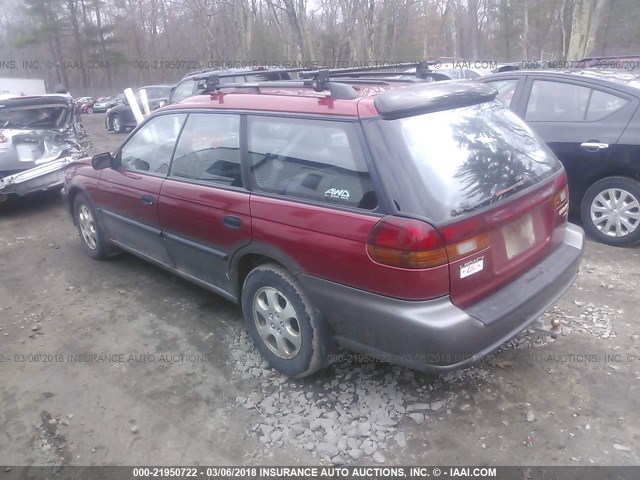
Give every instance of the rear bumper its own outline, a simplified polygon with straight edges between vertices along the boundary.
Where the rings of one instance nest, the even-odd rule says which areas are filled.
[[[5,195],[14,194],[21,196],[34,192],[44,190],[62,185],[64,180],[64,171],[69,164],[76,160],[69,156],[10,175],[0,178],[0,193]]]
[[[307,275],[300,275],[299,278],[309,296],[322,312],[332,328],[338,344],[350,350],[365,353],[379,360],[403,365],[420,370],[440,372],[465,367],[474,363],[492,352],[526,328],[559,299],[572,284],[577,275],[584,247],[584,234],[581,228],[568,224],[563,242],[542,262],[494,294],[464,310],[453,305],[448,297],[419,302],[399,300],[366,292]]]

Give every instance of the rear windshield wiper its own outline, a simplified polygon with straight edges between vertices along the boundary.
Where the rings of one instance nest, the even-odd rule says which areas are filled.
[[[515,190],[524,185],[525,181],[524,175],[520,179],[520,180],[508,187],[503,189],[496,192],[493,192],[486,198],[472,207],[466,207],[462,209],[458,210],[453,210],[452,215],[458,216],[471,211],[487,206],[496,201],[501,199],[504,195]]]

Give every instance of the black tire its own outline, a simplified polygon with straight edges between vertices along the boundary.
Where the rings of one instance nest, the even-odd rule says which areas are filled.
[[[118,114],[114,114],[111,120],[111,125],[113,130],[118,133],[124,133],[126,129],[123,125],[120,118]]]
[[[98,221],[93,207],[84,194],[78,193],[74,199],[74,219],[83,247],[88,255],[92,258],[100,260],[108,257],[109,253],[108,248],[103,231]],[[88,225],[85,223],[86,217],[83,218],[87,211],[91,216],[91,220],[95,233],[95,245],[90,241],[83,230]]]
[[[627,216],[627,221],[633,228],[629,230],[623,222],[621,225],[622,235],[616,236],[612,228],[608,228],[597,220],[602,214],[596,211],[592,212],[592,204],[595,208],[602,203],[595,199],[612,198],[607,190],[615,190],[622,191],[628,200],[635,200],[636,204],[640,201],[640,182],[624,177],[608,177],[593,184],[586,192],[581,203],[581,217],[585,231],[593,238],[602,243],[614,246],[626,247],[640,243],[640,218],[630,220]],[[629,208],[630,201],[626,201],[627,208],[623,211],[629,213],[640,214],[640,210],[637,206]],[[602,230],[597,227],[596,222],[602,226]],[[623,213],[619,208],[617,214]]]
[[[93,109],[92,107],[88,107],[86,110],[87,115],[88,114],[92,114],[93,113]]]
[[[302,378],[313,374],[326,364],[328,332],[325,322],[320,313],[309,301],[296,280],[283,268],[275,264],[264,264],[252,270],[245,279],[242,291],[242,308],[246,328],[256,347],[272,368],[290,377]],[[274,289],[280,294],[278,307],[280,312],[288,310],[292,307],[295,313],[295,321],[283,317],[277,319],[270,325],[265,323],[265,331],[271,328],[273,332],[273,341],[268,344],[269,340],[264,340],[257,329],[260,321],[269,319],[254,312],[254,300],[258,302],[271,291],[263,289]],[[276,353],[277,346],[287,343],[293,347],[289,353],[290,357],[286,358]],[[281,337],[294,338],[296,324],[300,342],[299,349],[291,342]],[[277,335],[281,343],[277,341],[275,335],[279,328],[286,333]],[[287,305],[283,311],[282,305]],[[280,353],[286,353],[282,348]],[[277,320],[281,321],[279,326]]]

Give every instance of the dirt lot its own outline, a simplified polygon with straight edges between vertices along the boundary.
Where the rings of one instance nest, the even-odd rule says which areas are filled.
[[[637,292],[640,275],[640,249],[617,249],[589,242],[580,277],[566,296],[544,317],[562,319],[562,333],[557,340],[527,332],[480,366],[444,376],[426,375],[391,365],[343,362],[330,367],[309,380],[291,381],[266,369],[242,333],[241,313],[237,306],[126,254],[102,263],[88,258],[56,192],[4,204],[0,211],[0,464],[132,465],[139,464],[314,464],[320,461],[353,464],[441,464],[628,465],[640,463],[640,422],[640,349]],[[125,136],[105,133],[102,114],[83,117],[97,152],[115,148]]]

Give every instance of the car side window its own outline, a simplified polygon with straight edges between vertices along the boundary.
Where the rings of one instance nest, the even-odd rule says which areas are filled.
[[[190,114],[180,136],[171,168],[170,176],[182,179],[196,180],[237,187],[242,187],[239,144],[239,134],[240,116],[230,114],[204,114]]]
[[[256,190],[325,203],[374,210],[379,203],[357,138],[357,128],[351,123],[303,119],[291,119],[257,116],[248,118],[248,143],[249,163],[252,180]]]
[[[565,121],[580,122],[584,120],[587,107],[591,91],[590,88],[568,83],[563,83],[555,81],[538,80],[534,80],[526,111],[525,117],[525,121]]]
[[[507,107],[510,107],[515,93],[518,82],[518,79],[506,79],[504,80],[488,82],[489,84],[498,90],[498,94],[496,98]]]
[[[608,116],[621,108],[629,102],[625,99],[599,90],[593,90],[589,104],[586,119],[588,121],[598,121]]]
[[[170,103],[177,103],[193,95],[194,81],[192,80],[186,80],[178,85],[172,94],[170,99]]]
[[[124,169],[165,176],[168,172],[172,155],[178,135],[186,117],[185,113],[177,115],[162,115],[151,119],[137,131],[133,135],[122,148],[119,154],[120,166]]]

